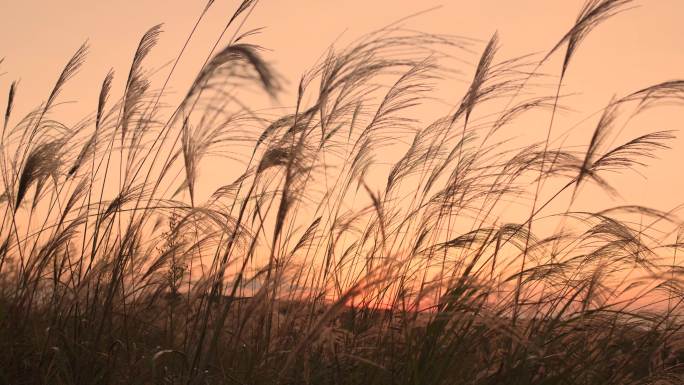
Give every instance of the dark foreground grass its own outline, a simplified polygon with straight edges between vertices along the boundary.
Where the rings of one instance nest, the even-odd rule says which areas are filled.
[[[72,125],[59,122],[59,94],[85,61],[85,46],[71,58],[45,102],[21,119],[12,115],[17,83],[11,85],[1,136],[0,261],[0,384],[678,384],[684,382],[681,271],[677,258],[683,232],[677,213],[624,205],[591,212],[573,208],[587,191],[615,194],[605,176],[642,166],[674,137],[671,131],[642,132],[615,144],[624,128],[659,105],[683,101],[684,81],[668,81],[615,98],[588,121],[595,125],[583,148],[558,146],[554,116],[564,110],[562,82],[583,39],[599,22],[628,8],[631,1],[590,0],[570,30],[545,57],[498,58],[496,35],[485,46],[462,98],[448,112],[425,125],[417,117],[422,107],[443,105],[430,98],[434,86],[450,73],[449,58],[467,57],[477,45],[468,39],[411,32],[396,24],[366,36],[345,49],[332,50],[300,80],[294,106],[281,116],[256,111],[238,95],[257,89],[269,98],[278,95],[282,83],[256,46],[246,43],[254,35],[237,27],[256,2],[244,1],[225,27],[231,41],[211,55],[180,103],[170,109],[165,103],[167,78],[154,89],[144,60],[161,34],[157,26],[143,36],[127,74],[104,76],[95,113]],[[515,123],[530,116],[546,130],[542,141],[520,145],[509,139],[525,128]],[[560,80],[540,73],[541,66],[561,56]],[[222,186],[204,195],[201,170]],[[118,101],[109,95],[116,81],[126,85]]]

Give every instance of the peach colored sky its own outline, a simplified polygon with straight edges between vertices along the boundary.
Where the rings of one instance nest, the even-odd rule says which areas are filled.
[[[44,99],[65,62],[82,42],[88,38],[91,47],[86,66],[63,94],[62,100],[78,100],[80,111],[91,111],[94,107],[99,84],[110,66],[115,68],[122,83],[139,38],[152,25],[163,22],[165,32],[148,63],[159,66],[175,57],[205,3],[201,1],[122,0],[117,2],[75,0],[53,1],[24,0],[20,2],[1,1],[0,9],[0,56],[6,59],[0,66],[0,105],[4,106],[8,87],[12,80],[20,79],[16,116]],[[306,0],[290,1],[262,0],[247,22],[246,28],[267,27],[251,41],[273,50],[265,55],[289,81],[292,89],[301,73],[314,64],[324,50],[336,39],[344,43],[407,15],[439,5],[443,7],[411,20],[407,25],[420,31],[453,34],[486,40],[497,30],[501,38],[500,58],[548,50],[572,24],[584,0],[451,0],[404,1],[392,0]],[[567,77],[565,92],[580,92],[568,102],[578,112],[560,124],[558,132],[606,104],[613,94],[622,95],[660,81],[684,77],[684,49],[682,45],[684,4],[683,0],[643,0],[635,3],[640,6],[614,18],[597,28],[581,45]],[[634,174],[612,178],[627,201],[669,210],[683,201],[680,193],[684,188],[681,166],[684,161],[684,134],[680,133],[672,151],[660,153],[660,159],[652,161],[645,180]],[[175,91],[184,90],[205,57],[224,24],[237,5],[237,1],[217,0],[193,41],[172,85]],[[680,107],[660,111],[639,127],[639,132],[665,129],[680,129],[683,115]],[[440,96],[455,103],[462,94],[460,90],[442,90]],[[555,60],[543,69],[557,75],[558,64]],[[577,142],[586,143],[590,136],[585,129]],[[474,64],[478,54],[463,58]],[[283,101],[286,105],[292,104],[285,94]],[[469,71],[473,67],[463,66],[460,70]],[[204,178],[213,171],[205,170]]]

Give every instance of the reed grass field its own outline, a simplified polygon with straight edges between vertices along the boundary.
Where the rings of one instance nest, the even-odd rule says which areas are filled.
[[[170,86],[196,30],[190,31],[181,51],[166,65],[149,60],[164,28],[157,24],[142,35],[125,72],[103,70],[96,100],[76,100],[90,111],[71,123],[63,95],[88,60],[88,43],[73,53],[40,105],[29,107],[22,101],[22,84],[0,68],[0,81],[6,82],[0,145],[0,384],[413,384],[684,384],[684,273],[681,256],[684,236],[680,205],[667,210],[619,201],[622,189],[612,183],[617,175],[642,185],[656,159],[673,150],[681,119],[656,128],[642,118],[666,108],[684,114],[684,80],[667,80],[615,96],[587,114],[574,111],[565,81],[586,40],[605,21],[638,11],[631,0],[589,0],[578,8],[574,23],[542,53],[501,56],[501,38],[495,33],[488,41],[412,30],[400,19],[347,44],[334,44],[295,80],[281,76],[270,50],[259,45],[259,31],[244,24],[254,8],[270,4],[244,0],[225,19],[225,28],[189,87],[171,96]],[[463,90],[452,90],[449,101],[436,97],[435,88],[453,76],[463,80]],[[532,124],[544,129],[534,142],[518,137]],[[216,4],[210,0],[194,23],[196,29]],[[598,210],[585,210],[586,201],[601,203]],[[430,12],[409,16],[429,19]],[[557,117],[570,116],[574,126]]]

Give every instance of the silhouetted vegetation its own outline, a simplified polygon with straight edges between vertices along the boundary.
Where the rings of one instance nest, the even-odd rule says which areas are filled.
[[[164,101],[175,64],[159,89],[153,86],[146,58],[162,32],[158,25],[142,36],[128,74],[106,73],[93,114],[72,125],[60,122],[59,95],[86,60],[87,46],[80,48],[67,64],[45,102],[23,117],[13,116],[17,83],[11,85],[1,134],[0,261],[0,384],[680,384],[684,380],[681,312],[684,295],[677,256],[684,232],[676,213],[625,204],[590,213],[573,207],[586,189],[615,195],[607,175],[642,167],[674,138],[673,131],[644,131],[618,144],[615,138],[643,112],[684,99],[684,81],[668,81],[616,97],[586,122],[596,125],[584,148],[557,144],[554,116],[565,109],[562,84],[583,39],[602,21],[628,8],[630,0],[589,0],[572,27],[546,55],[499,58],[497,35],[482,48],[471,39],[415,32],[394,23],[341,49],[332,49],[298,81],[297,97],[275,116],[251,108],[240,93],[258,91],[269,99],[281,94],[283,82],[239,23],[256,2],[245,0],[223,30],[235,36],[212,53],[179,104],[169,107]],[[483,49],[468,86],[450,111],[424,125],[417,110],[435,102],[430,92],[454,69],[444,65],[448,58],[464,56]],[[544,140],[520,146],[513,140],[523,115],[545,120]],[[224,180],[223,170],[237,175],[206,198],[199,191],[204,170],[213,181]],[[560,56],[563,62],[555,78],[539,71]],[[118,100],[109,92],[115,81],[126,85]],[[388,152],[402,153],[390,165]]]

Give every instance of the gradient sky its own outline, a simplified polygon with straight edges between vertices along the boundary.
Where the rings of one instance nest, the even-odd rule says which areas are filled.
[[[135,0],[107,1],[75,0],[53,1],[0,1],[0,57],[6,57],[0,69],[0,106],[6,103],[6,92],[12,80],[20,80],[15,118],[45,98],[64,64],[83,41],[88,39],[91,47],[86,64],[76,79],[69,84],[61,100],[79,100],[78,105],[68,107],[73,114],[92,111],[101,80],[111,66],[116,69],[119,82],[113,93],[121,92],[123,80],[140,36],[151,26],[163,22],[165,32],[148,62],[158,66],[174,58],[204,6],[204,1],[170,0]],[[266,27],[253,41],[269,49],[265,55],[289,81],[290,91],[284,95],[284,104],[289,106],[298,77],[314,63],[334,40],[340,45],[364,34],[419,11],[442,6],[410,20],[406,25],[421,31],[466,36],[486,41],[495,31],[499,32],[502,46],[499,59],[548,50],[571,26],[584,0],[440,0],[413,1],[391,0],[262,0],[247,22],[244,29]],[[581,45],[567,77],[565,93],[580,93],[568,100],[575,112],[560,126],[559,132],[605,105],[613,95],[622,95],[657,82],[684,77],[684,49],[681,38],[684,34],[684,0],[643,0],[633,9],[602,24]],[[636,174],[612,179],[627,201],[667,210],[682,202],[684,133],[680,133],[672,151],[659,153],[660,159],[652,161],[645,180]],[[192,79],[238,2],[234,0],[217,0],[198,32],[178,70],[171,88],[181,93]],[[684,115],[681,107],[660,110],[641,123],[629,135],[663,129],[680,129]],[[455,103],[462,94],[460,89],[440,91],[440,96]],[[581,143],[588,142],[592,126],[576,132]],[[558,74],[557,59],[544,68],[547,73]],[[464,60],[476,63],[478,52]],[[468,72],[474,65],[458,69]],[[214,171],[204,170],[204,178]],[[484,44],[475,47],[479,53]]]

